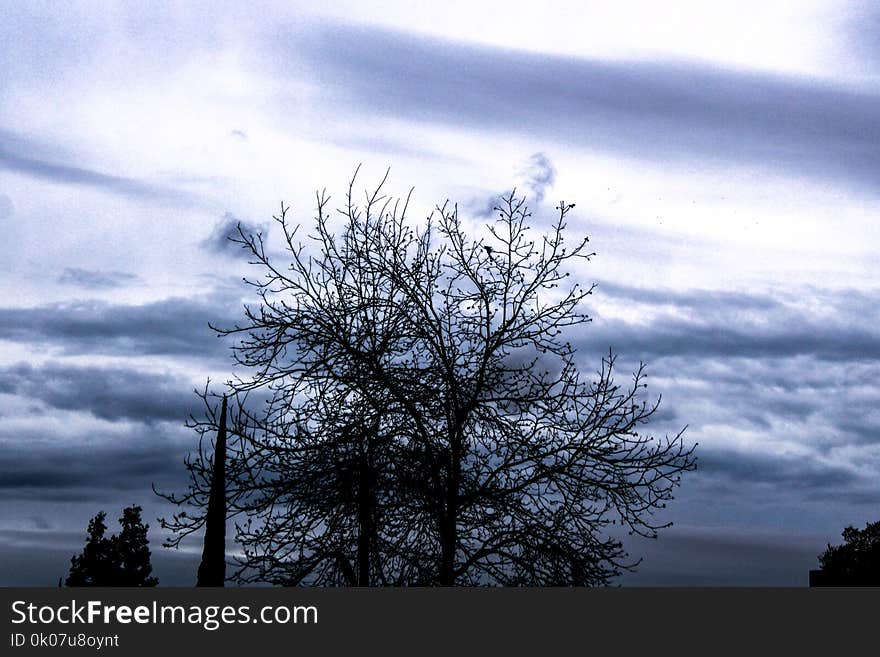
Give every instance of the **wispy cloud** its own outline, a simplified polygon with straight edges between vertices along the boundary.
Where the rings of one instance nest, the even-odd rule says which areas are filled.
[[[242,245],[231,240],[231,238],[240,238],[239,226],[245,236],[268,232],[268,224],[248,222],[237,217],[228,211],[215,225],[210,235],[202,243],[202,247],[214,253],[229,255],[240,255],[242,251]]]
[[[841,54],[847,58],[849,64],[862,64],[869,75],[880,76],[880,44],[877,37],[880,26],[880,7],[875,3],[857,1],[843,10],[839,15],[839,20],[844,22],[844,38],[840,39],[846,50]]]
[[[102,271],[72,267],[64,268],[63,274],[58,278],[58,283],[65,285],[72,285],[88,289],[117,288],[134,282],[138,280],[137,276],[126,272],[112,271]]]
[[[517,196],[526,197],[527,201],[533,209],[540,205],[544,199],[547,191],[554,184],[556,177],[556,170],[548,156],[543,153],[539,152],[533,154],[521,164],[516,174],[515,186]],[[485,197],[471,200],[464,205],[477,217],[488,218],[496,214],[496,210],[501,198],[510,194],[513,189],[510,189],[489,194]]]
[[[0,193],[0,221],[4,220],[12,216],[14,212],[14,206],[11,199],[7,195]]]
[[[539,204],[544,200],[547,190],[554,184],[556,177],[556,169],[546,154],[539,152],[530,156],[519,172],[520,186],[528,195],[532,203]]]
[[[32,156],[32,152],[47,151],[44,144],[33,144],[32,140],[0,129],[0,169],[59,184],[91,187],[115,194],[163,203],[184,204],[188,205],[196,201],[195,197],[188,192],[137,179],[112,175],[64,162],[55,161]]]
[[[507,133],[525,133],[588,149],[606,149],[642,159],[692,165],[694,159],[786,170],[814,177],[846,181],[875,191],[880,180],[880,151],[864,146],[880,141],[880,95],[833,87],[801,78],[745,72],[686,62],[626,62],[557,57],[472,45],[372,27],[339,24],[312,31],[296,41],[294,54],[311,64],[313,77],[343,105],[391,117]]]

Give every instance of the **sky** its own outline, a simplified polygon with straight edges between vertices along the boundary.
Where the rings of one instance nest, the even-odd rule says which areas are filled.
[[[192,584],[199,542],[164,551],[156,518],[172,512],[150,489],[180,490],[186,481],[182,460],[197,438],[183,423],[199,407],[193,390],[231,376],[230,345],[214,337],[207,324],[230,325],[240,318],[248,293],[239,280],[254,271],[224,237],[238,223],[278,239],[271,218],[285,202],[296,219],[309,224],[319,188],[340,200],[357,165],[365,188],[390,168],[389,192],[402,196],[414,187],[411,218],[450,198],[472,226],[484,221],[493,198],[514,186],[529,197],[538,222],[561,200],[577,203],[567,230],[588,237],[597,254],[577,275],[598,285],[587,308],[594,320],[572,337],[589,372],[610,347],[629,368],[646,361],[651,395],[662,395],[661,411],[649,429],[658,436],[679,431],[698,445],[698,471],[688,474],[662,519],[675,523],[655,541],[624,539],[639,568],[619,581],[626,585],[806,585],[808,571],[845,526],[880,520],[880,255],[880,10],[875,3],[838,0],[734,2],[596,2],[70,3],[0,1],[0,232],[6,244],[0,262],[0,585],[55,585],[82,544],[88,519],[103,508],[114,519],[128,503],[140,504],[151,527],[154,566],[162,584]]]

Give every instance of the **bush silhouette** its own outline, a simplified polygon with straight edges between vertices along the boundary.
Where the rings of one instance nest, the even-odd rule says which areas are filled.
[[[65,583],[69,587],[92,586],[136,587],[150,587],[158,585],[158,579],[151,576],[152,570],[147,534],[149,526],[141,522],[141,507],[132,505],[123,509],[123,515],[119,520],[121,530],[119,534],[106,537],[106,512],[100,511],[89,523],[86,543],[80,555],[72,557],[70,571]]]
[[[824,553],[818,557],[821,565],[820,578],[823,585],[838,586],[880,586],[880,521],[866,524],[863,530],[850,526],[843,530],[844,544],[835,546],[829,544]]]

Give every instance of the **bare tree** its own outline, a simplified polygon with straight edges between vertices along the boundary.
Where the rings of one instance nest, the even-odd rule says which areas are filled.
[[[260,294],[259,306],[245,308],[245,323],[218,332],[236,338],[235,358],[251,375],[235,381],[234,392],[270,391],[265,410],[243,417],[238,489],[250,524],[239,526],[238,540],[246,547],[242,567],[279,582],[549,585],[600,585],[630,566],[621,542],[607,535],[608,524],[617,523],[642,536],[656,536],[655,512],[669,501],[682,473],[694,467],[693,447],[685,446],[681,433],[659,440],[641,432],[660,404],[646,400],[643,365],[623,387],[614,380],[615,356],[608,354],[592,377],[583,376],[571,338],[590,320],[583,307],[594,287],[569,282],[573,263],[590,260],[587,238],[566,244],[566,220],[574,204],[559,203],[557,217],[542,236],[533,238],[526,201],[512,193],[501,199],[496,219],[479,238],[468,235],[455,206],[440,205],[420,229],[408,225],[407,203],[383,196],[384,180],[358,204],[351,183],[336,235],[325,194],[319,194],[310,248],[300,242],[285,207],[276,219],[284,234],[287,259],[279,267],[260,235],[240,234],[237,240],[264,275],[252,283]]]

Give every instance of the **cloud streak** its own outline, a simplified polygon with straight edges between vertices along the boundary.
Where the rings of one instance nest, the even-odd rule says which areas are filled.
[[[10,217],[14,214],[14,206],[11,199],[7,195],[0,193],[0,221],[4,220]]]
[[[55,362],[36,367],[23,363],[0,369],[0,393],[17,395],[28,401],[39,400],[55,410],[84,411],[97,418],[110,421],[126,420],[152,425],[161,422],[183,423],[195,408],[193,387],[169,374],[151,374],[127,368],[82,366],[69,365]]]
[[[128,432],[116,435],[116,440],[90,443],[88,450],[66,444],[47,444],[36,441],[1,441],[4,445],[3,454],[0,458],[0,497],[7,499],[66,500],[96,499],[106,495],[108,491],[138,491],[139,496],[148,496],[152,482],[162,486],[179,485],[186,478],[183,460],[186,450],[163,436],[146,432]]]
[[[758,453],[722,448],[703,448],[699,454],[699,470],[696,476],[716,480],[721,477],[740,485],[764,485],[774,488],[794,489],[815,494],[830,490],[838,490],[860,483],[860,477],[852,469],[838,465],[823,463],[814,457],[801,455],[793,456],[784,456],[769,454],[764,451]],[[880,500],[880,491],[876,495]]]
[[[649,359],[676,356],[742,358],[782,358],[806,355],[829,361],[880,360],[880,334],[874,309],[880,307],[880,297],[854,290],[828,291],[804,289],[801,294],[790,291],[778,299],[771,295],[692,290],[686,291],[641,290],[626,286],[601,284],[595,294],[606,293],[609,298],[634,308],[644,308],[646,319],[639,321],[599,317],[591,328],[576,338],[584,349],[608,348]]]
[[[239,299],[223,295],[211,295],[195,299],[174,298],[138,305],[122,305],[93,300],[49,304],[28,308],[0,308],[0,339],[27,344],[46,345],[50,350],[66,354],[160,355],[219,357],[229,345],[217,339],[208,322],[230,327],[241,314]]]
[[[650,359],[673,356],[769,358],[778,358],[808,355],[827,361],[880,360],[880,334],[871,330],[846,326],[828,326],[807,317],[801,326],[763,326],[744,321],[735,326],[666,317],[643,325],[618,320],[601,322],[601,330],[583,336],[582,341],[585,345],[610,347],[615,351]],[[791,317],[801,319],[803,315],[792,313]]]
[[[116,271],[102,271],[73,267],[64,268],[62,275],[58,279],[58,283],[65,285],[71,285],[87,289],[105,289],[122,287],[137,280],[137,276],[129,273]]]
[[[58,184],[88,187],[127,197],[164,203],[189,205],[195,202],[195,197],[190,193],[132,178],[112,175],[73,165],[31,156],[32,152],[46,151],[45,147],[19,135],[0,129],[0,168],[19,174]]]
[[[685,62],[664,63],[605,61],[532,54],[419,36],[381,28],[337,24],[303,33],[290,57],[305,61],[317,82],[342,104],[396,118],[510,133],[526,133],[592,149],[605,149],[648,160],[677,160],[691,167],[694,158],[718,163],[783,169],[794,173],[855,183],[875,192],[880,181],[880,150],[869,145],[880,142],[880,96],[823,85],[804,79],[739,71]]]

